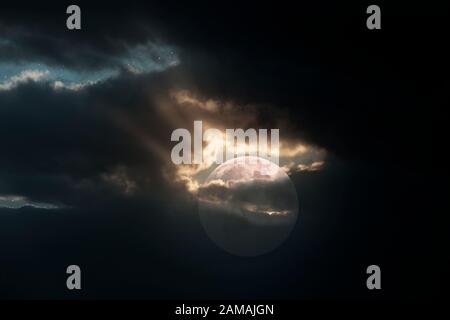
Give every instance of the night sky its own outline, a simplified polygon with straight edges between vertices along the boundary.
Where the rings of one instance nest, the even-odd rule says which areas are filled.
[[[323,1],[302,1],[296,5],[282,2],[160,4],[135,1],[80,3],[83,29],[71,31],[66,28],[66,7],[72,3],[47,4],[39,2],[0,5],[0,298],[50,298],[285,299],[346,298],[357,299],[432,298],[439,296],[447,256],[442,219],[448,214],[443,210],[446,163],[444,159],[446,119],[440,115],[449,104],[448,34],[444,29],[448,21],[448,9],[430,3],[405,6],[377,2],[382,12],[382,30],[367,30],[366,23],[368,2],[331,4]],[[281,162],[295,186],[299,202],[298,220],[286,241],[271,252],[255,257],[240,257],[224,251],[209,239],[199,220],[197,199],[198,173],[175,166],[170,160],[172,130],[182,127],[192,131],[193,120],[202,120],[216,128],[280,128]],[[382,267],[382,290],[369,291],[366,287],[366,267],[374,263]],[[67,265],[78,264],[82,271],[82,291],[66,290]]]

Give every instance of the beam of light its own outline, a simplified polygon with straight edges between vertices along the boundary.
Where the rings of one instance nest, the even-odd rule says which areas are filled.
[[[170,106],[171,114],[177,114],[177,125],[181,126],[192,120],[189,112],[197,112],[196,116],[200,118],[204,116],[202,121],[204,132],[211,128],[218,128],[222,130],[233,127],[236,123],[245,124],[255,127],[258,123],[256,113],[250,113],[244,108],[229,102],[216,100],[209,98],[199,98],[187,90],[180,90],[169,93],[175,104]],[[202,164],[180,165],[175,166],[175,181],[182,183],[190,193],[196,195],[203,186],[206,178],[218,165],[218,159],[225,159],[225,150],[234,148],[236,157],[254,154],[258,154],[259,142],[241,141],[228,142],[224,133],[207,135],[203,137]],[[279,151],[279,167],[290,176],[297,172],[320,171],[325,164],[326,151],[321,148],[307,144],[302,141],[291,138],[288,140],[283,138],[283,130],[280,130],[280,137],[279,150],[267,149],[268,157],[273,156]]]

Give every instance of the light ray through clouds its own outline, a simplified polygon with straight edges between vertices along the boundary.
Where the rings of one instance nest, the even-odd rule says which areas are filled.
[[[250,128],[260,129],[264,128],[264,124],[260,123],[257,116],[258,110],[255,106],[248,106],[244,108],[233,103],[206,98],[199,98],[187,90],[171,92],[171,97],[175,103],[170,107],[174,109],[169,114],[178,114],[185,127],[197,117],[203,120],[203,133],[210,128],[217,128],[224,134],[204,137],[203,145],[202,164],[184,164],[176,166],[174,180],[184,185],[189,193],[196,194],[203,187],[208,176],[218,165],[216,160],[219,152],[223,152],[227,148],[234,148],[236,157],[243,156],[247,154],[257,154],[258,148],[258,142],[252,144],[249,140],[243,142],[235,141],[233,145],[225,137],[225,128],[233,128],[237,118],[243,129]],[[283,129],[280,129],[279,146],[279,166],[286,174],[291,175],[297,172],[320,171],[325,163],[326,150],[317,146],[309,145],[298,139],[286,138],[283,134]],[[268,146],[268,155],[273,156],[277,151]],[[270,145],[270,132],[267,140]]]

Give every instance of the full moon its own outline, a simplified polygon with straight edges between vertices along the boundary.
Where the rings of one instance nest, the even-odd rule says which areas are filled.
[[[298,212],[298,199],[296,190],[288,175],[273,162],[259,157],[247,156],[229,160],[216,168],[208,177],[199,190],[199,211],[200,219],[205,230],[210,239],[227,252],[241,256],[255,256],[267,253],[278,247],[287,239],[297,220]]]

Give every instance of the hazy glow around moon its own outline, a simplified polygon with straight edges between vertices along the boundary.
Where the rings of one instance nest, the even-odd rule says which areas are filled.
[[[225,162],[216,168],[209,176],[199,190],[199,212],[202,223],[208,235],[218,246],[231,253],[244,256],[253,256],[268,252],[276,248],[287,238],[297,219],[298,211],[298,200],[295,188],[287,174],[275,164],[267,160],[256,157],[242,157]]]

